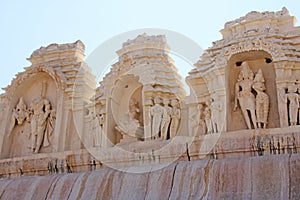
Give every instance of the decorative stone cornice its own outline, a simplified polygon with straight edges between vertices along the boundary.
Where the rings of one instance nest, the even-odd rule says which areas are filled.
[[[61,58],[64,58],[66,56],[62,56],[65,55],[63,54],[76,53],[77,57],[79,58],[83,58],[84,56],[85,47],[83,43],[79,40],[78,39],[75,43],[57,44],[56,43],[52,44],[49,45],[45,47],[41,47],[33,52],[28,60],[33,64],[34,64],[45,57],[46,58],[50,60],[52,59],[50,58],[56,58],[60,57],[58,55],[62,54]]]
[[[253,11],[248,13],[244,16],[232,21],[225,23],[224,28],[228,28],[238,25],[236,24],[245,23],[251,21],[262,19],[273,18],[282,18],[289,17],[290,15],[288,10],[284,7],[283,7],[281,11],[273,12],[265,11],[267,12],[261,12]]]

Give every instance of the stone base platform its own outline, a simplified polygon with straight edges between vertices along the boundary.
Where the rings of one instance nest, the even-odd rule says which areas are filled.
[[[163,140],[139,141],[131,143],[119,144],[112,147],[94,148],[71,151],[52,153],[42,153],[29,156],[10,158],[0,160],[0,177],[11,177],[9,178],[24,176],[79,172],[94,170],[102,168],[107,168],[122,169],[126,167],[142,166],[157,165],[168,165],[171,163],[181,161],[188,161],[208,159],[221,159],[239,157],[248,157],[281,154],[297,154],[300,150],[300,136],[299,127],[295,127],[269,129],[247,130],[214,134],[210,134],[196,137],[186,136],[177,136],[170,140]]]

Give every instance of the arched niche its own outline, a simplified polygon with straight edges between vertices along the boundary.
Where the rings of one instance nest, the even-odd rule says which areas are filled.
[[[44,98],[48,100],[51,106],[51,110],[56,110],[57,106],[58,92],[58,87],[56,82],[47,72],[43,71],[38,71],[28,76],[17,85],[12,96],[11,95],[9,109],[7,115],[6,135],[4,144],[2,150],[4,157],[15,157],[27,155],[32,155],[31,145],[32,140],[30,120],[25,121],[22,125],[15,125],[11,132],[9,131],[12,121],[12,111],[18,103],[20,98],[22,97],[24,102],[29,110],[31,104],[36,98],[41,97],[42,93],[42,89],[44,86],[44,93],[43,91]],[[39,153],[48,153],[53,151],[51,143],[53,141],[54,131],[48,138],[50,142],[50,145],[46,147],[41,147]]]
[[[115,143],[119,143],[123,136],[118,133],[114,128],[124,121],[128,120],[129,108],[130,100],[133,99],[137,102],[139,106],[140,112],[141,113],[139,119],[140,124],[143,126],[143,85],[139,82],[139,78],[137,76],[131,75],[126,75],[124,76],[123,76],[115,82],[115,85],[112,91],[111,107],[112,115],[112,120],[110,120],[108,126],[112,130],[111,133],[115,133],[115,137],[109,137],[107,138],[112,138],[115,140],[110,142]]]
[[[240,66],[241,62],[247,62],[250,68],[255,75],[261,68],[265,81],[266,88],[265,92],[268,94],[270,103],[269,106],[268,123],[267,128],[272,128],[279,127],[279,118],[277,97],[276,81],[275,83],[276,76],[274,66],[273,59],[270,54],[266,52],[261,50],[251,51],[239,53],[232,55],[229,60],[227,64],[226,82],[227,106],[227,130],[230,131],[248,129],[239,105],[237,111],[234,111],[235,97],[235,85],[237,81],[238,76],[240,72]]]

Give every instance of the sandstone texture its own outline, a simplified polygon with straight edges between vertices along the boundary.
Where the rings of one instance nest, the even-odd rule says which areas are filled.
[[[47,176],[29,176],[16,179],[0,179],[0,199],[111,199],[300,199],[300,188],[298,184],[300,180],[300,155],[295,155],[270,155],[261,157],[243,158],[235,158],[216,160],[207,160],[173,163],[159,170],[153,171],[149,170],[149,173],[127,173],[110,168],[93,171],[78,173],[49,175]],[[147,169],[158,167],[153,165]],[[135,167],[136,171],[140,171],[139,167]],[[130,170],[134,171],[134,167]]]

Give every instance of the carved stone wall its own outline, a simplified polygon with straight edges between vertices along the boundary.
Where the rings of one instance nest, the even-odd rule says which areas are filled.
[[[227,71],[228,71],[226,84],[227,90],[227,100],[228,104],[227,121],[227,130],[229,131],[247,129],[246,122],[239,119],[243,119],[243,115],[240,108],[234,111],[235,85],[237,81],[241,68],[241,67],[236,65],[243,60],[246,60],[254,74],[257,74],[258,70],[261,69],[265,80],[266,93],[268,94],[270,98],[268,120],[268,128],[272,128],[279,127],[280,123],[278,109],[277,96],[276,77],[274,65],[270,60],[267,64],[268,59],[272,59],[272,57],[267,53],[263,51],[250,51],[233,55],[229,60],[227,67]],[[256,94],[253,88],[252,91],[256,96]],[[233,124],[232,121],[237,122]]]
[[[177,99],[181,106],[185,96],[185,93],[176,68],[173,64],[172,60],[168,55],[169,48],[166,42],[165,36],[150,36],[143,34],[136,38],[123,43],[123,48],[118,51],[119,61],[112,65],[112,69],[104,78],[100,83],[100,87],[96,90],[96,94],[92,104],[97,105],[97,103],[105,99],[105,103],[107,108],[107,118],[105,126],[107,131],[105,134],[108,140],[107,144],[116,144],[122,141],[150,140],[152,138],[151,133],[151,115],[150,111],[155,97],[159,96],[161,99],[168,98],[171,104],[171,99]],[[139,119],[129,120],[130,116],[130,101],[137,101],[139,108]]]
[[[297,77],[299,72],[300,62],[298,58],[300,54],[297,42],[300,36],[299,31],[299,27],[295,27],[295,18],[290,15],[285,7],[282,11],[274,12],[250,12],[245,16],[233,21],[226,23],[222,31],[223,39],[213,42],[213,46],[205,50],[201,58],[195,65],[196,68],[192,70],[186,79],[190,86],[192,95],[188,97],[188,101],[191,106],[196,103],[202,103],[210,99],[212,94],[217,93],[226,106],[223,113],[227,122],[223,130],[241,130],[247,127],[240,111],[233,112],[234,102],[234,85],[236,82],[239,71],[237,65],[246,62],[250,63],[250,67],[255,73],[260,68],[265,77],[266,93],[270,98],[268,124],[268,128],[277,127],[286,127],[290,125],[287,108],[286,95],[288,86],[292,84],[297,85]]]
[[[26,67],[24,72],[19,73],[9,86],[5,88],[5,94],[1,96],[2,113],[5,117],[1,124],[0,134],[1,142],[1,158],[29,155],[33,153],[49,153],[82,148],[80,137],[83,137],[83,107],[89,100],[92,96],[95,85],[94,81],[94,77],[87,65],[83,62],[84,52],[84,46],[81,41],[70,44],[53,44],[34,51],[28,60],[33,64],[29,67]],[[19,122],[18,117],[22,116],[22,112],[17,110],[18,102],[22,99],[27,108],[23,110],[27,116],[23,123]]]

